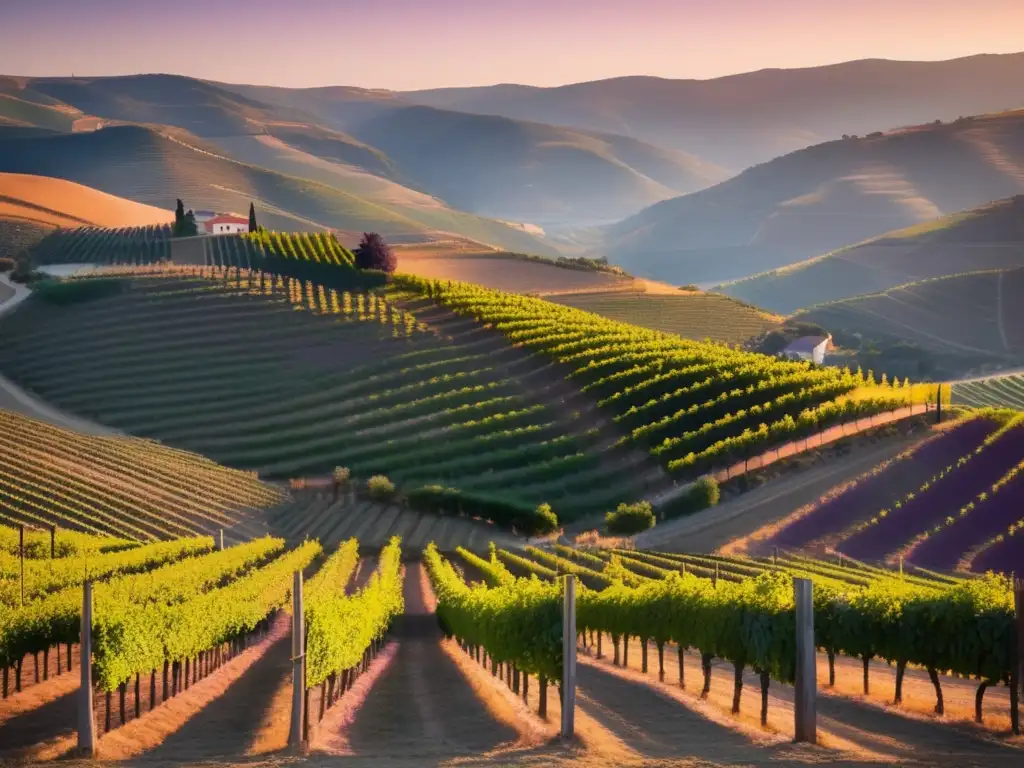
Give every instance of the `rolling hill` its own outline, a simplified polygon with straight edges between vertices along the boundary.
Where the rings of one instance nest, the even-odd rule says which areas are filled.
[[[925,223],[945,214],[958,212],[1024,192],[1024,110],[990,115],[819,144],[754,167],[714,187],[654,205],[635,216],[606,229],[603,251],[629,270],[674,282],[724,282],[801,261],[893,230]]]
[[[332,228],[355,232],[374,230],[391,237],[423,240],[450,237],[455,234],[509,250],[553,254],[553,250],[537,237],[501,223],[443,208],[418,221],[401,208],[390,208],[324,185],[245,164],[199,149],[163,133],[140,126],[115,126],[92,132],[3,139],[0,133],[0,171],[49,176],[66,179],[135,201],[172,210],[177,197],[184,199],[190,207],[245,211],[254,200],[265,226],[289,230]]]
[[[399,94],[405,99],[440,108],[497,115],[621,134],[682,151],[736,171],[797,149],[842,136],[960,116],[1006,110],[1022,106],[1020,83],[1024,77],[1024,53],[1004,55],[981,55],[936,62],[865,60],[801,69],[769,69],[706,80],[674,80],[651,77],[626,77],[547,88],[509,84],[481,87],[428,90]]]
[[[966,272],[1024,265],[1024,194],[894,232],[793,265],[721,286],[721,290],[730,295],[782,313],[789,313],[808,306],[886,290],[905,283]]]
[[[437,196],[454,206],[483,215],[542,224],[594,224],[618,218],[617,212],[642,208],[645,204],[709,186],[727,175],[723,170],[679,151],[663,149],[635,139],[604,132],[592,132],[496,116],[471,114],[416,105],[387,92],[344,87],[293,89],[222,84],[224,88],[294,112],[313,115],[321,127],[320,135],[288,126],[268,126],[267,131],[284,142],[327,160],[357,155],[356,142],[378,150],[388,159],[385,175]],[[343,134],[345,139],[322,134],[323,126]],[[373,170],[383,159],[378,156],[362,168]]]
[[[217,146],[238,159],[333,186],[341,191],[364,196],[379,193],[370,201],[387,203],[389,197],[424,193],[457,208],[496,218],[542,223],[572,221],[576,224],[606,223],[620,219],[652,203],[704,187],[725,177],[724,171],[673,150],[666,150],[629,138],[522,121],[428,108],[352,87],[298,90],[216,84],[172,74],[85,78],[44,78],[25,81],[17,96],[22,123],[70,130],[71,118],[56,122],[49,113],[59,107],[79,117],[84,115],[137,124],[174,126]],[[366,174],[385,179],[391,184],[367,185]],[[57,108],[30,103],[29,97],[58,104]],[[33,123],[28,110],[49,110]]]
[[[793,319],[816,323],[830,331],[841,348],[859,346],[861,353],[856,363],[893,374],[918,378],[923,374],[946,378],[997,367],[1019,366],[1024,360],[1024,266],[1013,269],[977,272],[949,276],[907,284],[883,292],[820,305],[795,315]],[[922,351],[933,368],[925,370],[913,369],[922,358]],[[873,348],[876,363],[870,362]]]
[[[145,226],[173,221],[173,214],[169,211],[123,199],[68,181],[46,177],[20,174],[0,173],[0,257],[12,256],[20,250],[31,246],[57,227],[70,228],[83,226],[120,227]]]

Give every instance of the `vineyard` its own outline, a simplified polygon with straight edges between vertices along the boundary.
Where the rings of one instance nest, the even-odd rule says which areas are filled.
[[[560,363],[569,380],[597,402],[598,408],[609,415],[624,433],[620,442],[647,450],[672,473],[689,478],[725,464],[757,455],[773,445],[807,436],[835,424],[899,407],[911,400],[908,384],[876,383],[869,374],[782,360],[644,329],[538,299],[502,293],[465,284],[435,282],[402,275],[398,284],[499,331],[509,342]]]
[[[558,743],[515,742],[514,719],[533,718],[531,727],[549,733],[561,711],[562,574],[573,573],[579,581],[576,604],[582,744],[586,760],[596,760],[594,735],[617,730],[600,714],[610,707],[631,720],[647,689],[662,691],[643,708],[652,729],[661,717],[683,730],[667,754],[688,755],[701,722],[716,730],[719,748],[744,740],[748,765],[770,754],[747,737],[722,730],[721,717],[742,718],[745,688],[757,693],[761,726],[776,729],[785,721],[794,673],[795,628],[792,578],[814,581],[815,640],[820,658],[827,733],[844,733],[859,721],[850,680],[900,705],[879,715],[880,736],[907,732],[903,714],[927,707],[961,713],[964,690],[971,689],[972,714],[990,730],[1007,721],[1013,596],[1003,578],[959,579],[914,568],[900,574],[847,559],[826,561],[787,555],[756,558],[555,547],[514,549],[492,544],[488,555],[427,545],[421,566],[404,555],[417,555],[396,535],[368,558],[365,540],[348,537],[329,545],[264,537],[218,551],[208,536],[147,544],[74,533],[54,560],[37,540],[28,548],[25,603],[19,604],[10,560],[0,560],[0,654],[4,697],[0,703],[0,757],[48,760],[72,753],[75,746],[75,711],[59,702],[81,702],[88,691],[99,757],[166,756],[179,749],[201,760],[278,752],[295,738],[326,754],[346,754],[344,744],[374,756],[480,754],[504,740],[503,764],[525,748],[544,749],[544,764],[560,763]],[[91,581],[90,688],[74,687],[82,665],[79,634],[86,557]],[[1012,748],[952,730],[953,743],[994,759],[1008,760]],[[517,714],[480,705],[501,687],[523,702]],[[896,665],[896,688],[887,689],[892,676],[878,658]],[[841,751],[855,746],[846,737],[830,746]],[[942,636],[921,629],[943,621]],[[293,590],[297,571],[304,574],[301,594]],[[455,639],[444,642],[431,623]],[[627,679],[605,670],[630,671]],[[469,717],[468,730],[454,725]]]
[[[3,320],[0,359],[7,376],[65,410],[272,478],[326,475],[341,464],[361,478],[384,474],[411,490],[434,484],[459,488],[465,505],[530,517],[537,504],[548,501],[563,519],[640,497],[645,479],[632,457],[579,414],[583,409],[546,379],[545,360],[521,353],[500,339],[449,325],[428,312],[424,319],[379,294],[328,290],[292,279],[211,267],[194,269],[206,276],[180,270],[151,275],[134,268],[124,275],[125,289],[110,296],[58,307],[35,300]]]
[[[504,546],[517,547],[520,540],[508,533],[501,532],[485,521],[457,515],[443,515],[417,508],[406,501],[380,501],[355,493],[355,488],[350,487],[335,495],[315,489],[291,489],[292,499],[269,512],[266,519],[271,532],[291,542],[297,542],[307,538],[316,538],[328,549],[349,538],[357,538],[364,550],[375,551],[385,546],[392,537],[399,536],[410,550],[419,551],[432,541],[445,550],[454,550],[458,545],[474,551],[485,549],[489,539],[501,542]]]
[[[953,383],[952,402],[977,408],[996,407],[1012,408],[1018,410],[1024,410],[1024,375],[1018,374],[990,378],[976,381],[960,382]]]
[[[60,229],[50,234],[34,245],[31,251],[35,263],[40,265],[94,263],[151,264],[171,258],[170,225],[151,225],[145,227],[123,228],[112,229],[89,227],[74,229]]]
[[[761,724],[767,723],[770,684],[793,682],[796,643],[792,578],[808,578],[814,583],[814,633],[830,689],[855,660],[866,697],[872,688],[871,661],[877,658],[897,666],[892,702],[903,703],[904,681],[910,669],[924,669],[934,692],[934,710],[944,712],[943,688],[960,686],[955,677],[976,678],[975,719],[982,722],[986,688],[997,692],[1005,707],[1006,690],[996,687],[1010,679],[1015,638],[1013,592],[1007,579],[991,576],[980,579],[953,578],[922,570],[896,573],[848,559],[831,562],[787,555],[759,558],[704,556],[624,550],[581,550],[557,545],[552,552],[528,547],[524,556],[493,547],[488,560],[461,549],[448,559],[429,546],[424,558],[438,597],[438,615],[444,627],[474,659],[509,666],[508,680],[518,694],[522,677],[556,680],[562,663],[559,575],[573,573],[582,585],[576,599],[576,625],[583,648],[620,666],[629,667],[630,646],[641,655],[640,671],[666,680],[666,650],[672,649],[680,688],[689,684],[684,674],[690,654],[699,659],[701,699],[710,694],[715,659],[734,668],[732,713],[739,714],[744,670],[753,669],[761,691]]]
[[[599,293],[579,293],[552,297],[554,302],[584,310],[619,321],[696,340],[710,339],[717,342],[739,345],[774,328],[781,322],[779,318],[724,295],[703,293],[694,294],[666,295],[607,291]]]
[[[0,411],[0,525],[26,524],[30,527],[48,529],[53,525],[78,531],[144,541],[226,530],[229,538],[248,538],[260,529],[253,511],[280,503],[282,493],[245,472],[229,469],[195,454],[169,448],[151,441],[119,436],[89,436],[34,420],[13,412]]]
[[[816,502],[793,513],[767,536],[755,536],[751,551],[762,551],[770,547],[798,548],[810,551],[834,550],[862,560],[895,562],[900,558],[919,566],[942,571],[957,568],[1010,573],[1019,568],[1024,551],[1024,538],[1016,535],[1024,524],[1021,508],[1024,492],[1021,476],[1024,453],[1024,416],[1012,411],[982,410],[949,424],[940,432]]]

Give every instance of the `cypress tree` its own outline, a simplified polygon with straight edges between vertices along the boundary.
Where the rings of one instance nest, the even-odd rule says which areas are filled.
[[[251,202],[249,212],[249,232],[256,232],[258,229],[255,212],[254,203]]]

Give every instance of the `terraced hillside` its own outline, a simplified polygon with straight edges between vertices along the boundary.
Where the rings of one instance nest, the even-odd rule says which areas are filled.
[[[1024,195],[1018,195],[893,232],[782,268],[723,285],[720,289],[730,295],[779,312],[790,313],[813,305],[881,292],[907,283],[975,271],[1013,268],[1023,264],[1021,244],[1024,239]]]
[[[558,303],[592,312],[612,319],[696,340],[710,339],[717,342],[740,344],[777,326],[782,319],[722,295],[705,293],[690,293],[679,296],[624,292],[581,293],[561,296],[552,299]]]
[[[426,240],[457,234],[509,250],[554,255],[548,244],[520,229],[444,207],[400,206],[367,199],[315,181],[297,178],[225,158],[190,135],[173,135],[138,126],[111,126],[95,132],[0,139],[0,171],[51,176],[71,181],[172,212],[179,197],[189,206],[228,211],[247,211],[251,201],[259,207],[261,224],[273,228],[313,231],[331,228],[354,232],[377,231],[385,235]]]
[[[978,408],[987,407],[1004,407],[1024,411],[1024,374],[1012,374],[973,381],[955,382],[952,386],[952,402]]]
[[[267,523],[274,534],[293,542],[315,537],[326,548],[333,548],[348,538],[357,538],[364,554],[381,550],[393,536],[400,536],[411,553],[417,553],[432,541],[443,551],[454,551],[458,546],[474,552],[486,551],[489,542],[494,541],[516,550],[522,547],[523,540],[501,530],[486,521],[465,517],[440,516],[421,512],[400,501],[375,501],[349,489],[335,495],[328,489],[292,489],[292,500],[267,514]]]
[[[1024,266],[1015,269],[963,274],[908,284],[882,292],[817,306],[793,316],[794,320],[815,323],[830,331],[841,346],[852,345],[863,353],[872,349],[887,350],[889,359],[875,367],[899,375],[919,375],[914,365],[923,357],[928,359],[936,373],[955,375],[988,367],[1015,367],[1024,361]]]
[[[261,509],[279,504],[283,493],[244,472],[228,469],[200,456],[135,438],[111,436],[87,436],[7,411],[0,411],[0,524],[10,525],[22,523],[37,527],[56,525],[74,530],[141,540],[163,539],[199,533],[214,533],[223,528],[229,540],[246,539],[261,531]]]
[[[213,280],[181,274],[130,277],[128,290],[110,297],[60,308],[34,300],[5,319],[1,353],[5,374],[62,408],[139,435],[150,436],[271,478],[325,475],[341,463],[363,478],[380,472],[407,486],[438,482],[482,496],[502,495],[533,505],[546,500],[565,518],[640,497],[656,466],[647,466],[645,455],[613,447],[619,435],[587,419],[585,402],[549,373],[544,359],[523,354],[470,322],[452,323],[450,313],[438,310],[415,315],[376,295],[327,291],[293,281],[289,283],[233,273]]]
[[[771,447],[817,433],[830,426],[907,405],[913,394],[906,386],[879,385],[870,377],[837,368],[822,368],[743,351],[727,346],[693,341],[623,323],[539,299],[485,289],[478,286],[400,276],[399,285],[420,295],[422,303],[442,303],[461,315],[493,327],[512,343],[555,361],[567,375],[625,435],[621,442],[649,452],[680,478],[689,480],[708,470],[757,455]]]
[[[950,424],[945,430],[787,517],[764,536],[754,535],[751,550],[759,554],[780,547],[811,551],[834,550],[863,561],[895,561],[899,556],[920,567],[938,570],[966,569],[1014,571],[1024,538],[1015,535],[1022,526],[1024,451],[1024,417],[1014,412],[986,410]]]

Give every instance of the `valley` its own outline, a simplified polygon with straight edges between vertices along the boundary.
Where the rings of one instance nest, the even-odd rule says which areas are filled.
[[[1024,515],[1024,53],[899,62],[881,58],[745,71],[744,33],[783,42],[794,63],[818,40],[834,56],[867,35],[849,15],[816,28],[781,1],[768,18],[752,7],[723,24],[710,5],[682,23],[671,9],[589,9],[567,25],[553,6],[478,24],[484,9],[294,6],[231,11],[184,2],[171,11],[133,9],[67,8],[44,27],[64,45],[40,46],[35,7],[11,9],[17,40],[0,27],[0,67],[26,74],[0,77],[0,764],[234,765],[804,767],[1000,768],[1021,762]],[[720,65],[706,80],[614,74],[628,39],[631,71],[643,72],[667,37],[673,59]],[[533,85],[490,79],[505,58]],[[921,51],[934,41],[930,17],[915,19]],[[46,70],[20,46],[22,37],[45,55]],[[593,26],[618,13],[606,36]],[[59,37],[72,16],[81,30]]]

